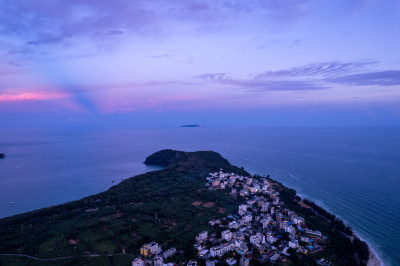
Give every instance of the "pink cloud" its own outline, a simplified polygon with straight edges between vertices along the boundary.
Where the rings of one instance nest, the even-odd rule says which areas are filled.
[[[8,102],[29,101],[36,101],[47,100],[63,98],[67,96],[68,95],[57,93],[48,93],[28,92],[22,92],[24,93],[12,94],[0,94],[0,102]]]

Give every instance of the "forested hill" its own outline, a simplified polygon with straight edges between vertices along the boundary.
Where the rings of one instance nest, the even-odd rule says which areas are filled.
[[[242,175],[249,175],[249,173],[242,169],[237,167],[230,164],[228,160],[224,158],[218,153],[212,151],[208,151],[186,152],[167,149],[155,153],[146,158],[144,164],[149,164],[158,165],[170,168],[175,168],[191,172],[198,172],[199,170],[204,172],[218,171],[221,167],[226,172],[233,172]]]
[[[245,176],[250,175],[241,168],[233,166],[219,154],[211,151],[191,152],[184,152],[172,150],[162,150],[147,157],[144,163],[162,165],[164,169],[147,173],[129,178],[101,193],[75,201],[6,218],[0,219],[0,265],[131,265],[133,259],[138,255],[140,246],[151,241],[161,244],[164,250],[174,247],[182,252],[171,258],[173,262],[182,263],[196,257],[198,252],[193,246],[195,238],[203,230],[220,235],[226,226],[226,216],[237,213],[239,204],[246,203],[246,198],[231,194],[229,188],[213,190],[206,186],[206,178],[209,172],[219,171],[222,167],[224,172],[233,173]],[[283,204],[278,208],[283,212],[294,211],[305,219],[305,223],[312,229],[321,231],[326,238],[321,239],[322,250],[315,254],[292,253],[289,258],[288,265],[315,265],[316,259],[327,258],[335,265],[364,265],[368,259],[369,253],[367,244],[359,240],[341,220],[311,202],[303,201],[296,196],[296,192],[271,179],[268,179],[279,194]],[[225,224],[224,228],[208,226],[209,220],[221,219]],[[278,232],[283,241],[287,235],[283,232]],[[251,177],[260,180],[266,178],[258,176]],[[258,253],[253,249],[253,255]]]
[[[159,242],[165,247],[174,247],[182,249],[193,246],[194,237],[201,231],[206,229],[209,220],[221,217],[227,213],[237,212],[238,200],[219,192],[203,190],[206,175],[211,171],[216,171],[222,168],[227,172],[248,175],[243,169],[233,166],[219,154],[211,151],[191,152],[185,152],[170,150],[162,150],[151,155],[145,160],[145,164],[156,164],[166,167],[162,170],[150,172],[127,179],[104,192],[75,201],[1,219],[0,224],[0,253],[26,254],[42,258],[49,258],[65,256],[78,256],[86,254],[112,254],[125,252],[137,255],[140,246],[150,240]],[[215,203],[207,207],[192,205],[196,201],[206,203]],[[132,256],[118,256],[125,260],[122,265],[132,261]],[[8,258],[0,257],[0,263]],[[31,260],[27,265],[33,265]],[[78,263],[85,263],[84,259]],[[95,260],[100,258],[91,258]]]

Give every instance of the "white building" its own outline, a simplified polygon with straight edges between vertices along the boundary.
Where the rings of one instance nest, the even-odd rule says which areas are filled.
[[[280,255],[278,254],[273,255],[270,259],[271,261],[275,261],[280,258]]]
[[[253,245],[264,244],[265,242],[265,236],[263,234],[259,233],[258,233],[255,235],[250,236],[250,243],[255,244]]]
[[[308,237],[302,236],[300,238],[301,241],[306,242],[308,243],[310,239]]]
[[[267,237],[267,243],[268,241],[271,245],[272,244],[278,240],[273,236],[272,235]]]
[[[296,240],[294,241],[289,241],[289,247],[295,249],[298,247],[298,241]]]
[[[243,204],[239,205],[239,207],[238,214],[242,216],[246,214],[247,210],[247,206],[248,207],[246,204]]]
[[[263,212],[267,212],[268,211],[269,203],[270,202],[265,202],[261,207],[261,211]]]
[[[206,255],[210,252],[209,251],[208,249],[204,249],[199,252],[199,257],[203,257],[208,256]]]
[[[244,223],[248,223],[252,221],[253,218],[252,215],[244,215],[242,219]]]
[[[155,254],[157,254],[161,252],[161,248],[158,243],[157,243],[153,241],[147,244],[144,244],[140,249],[140,254],[147,257],[151,256]]]
[[[163,253],[163,256],[165,259],[172,256],[176,253],[176,249],[175,248],[171,248],[167,250]]]
[[[272,218],[266,218],[268,219],[263,219],[259,222],[261,222],[263,226],[263,229],[267,228],[268,225],[271,219]]]
[[[141,258],[137,258],[132,261],[132,266],[144,266],[144,262]]]
[[[158,255],[154,257],[153,261],[153,265],[156,266],[163,266],[163,257],[159,255]]]
[[[235,265],[237,261],[235,260],[237,259],[232,258],[228,258],[227,260],[226,258],[226,263],[231,266],[231,265]]]
[[[212,247],[210,250],[210,255],[213,257],[217,257],[218,255],[218,257],[222,256],[228,251],[225,247],[220,245],[221,246]]]
[[[292,235],[296,233],[296,229],[291,225],[289,227],[288,225],[285,229],[285,231]]]
[[[295,217],[293,220],[294,223],[297,224],[303,224],[304,222],[304,218],[302,217]]]
[[[208,236],[208,232],[206,231],[201,231],[203,232],[199,233],[198,237],[196,237],[196,240],[201,243],[207,240]]]
[[[231,231],[230,230],[226,230],[222,232],[221,235],[222,239],[229,241],[231,240],[233,235]]]
[[[237,227],[238,229],[240,225],[237,221],[233,221],[228,224],[228,228],[232,229],[233,228],[237,229]]]
[[[306,230],[306,234],[307,234],[317,237],[321,237],[322,235],[320,231]]]

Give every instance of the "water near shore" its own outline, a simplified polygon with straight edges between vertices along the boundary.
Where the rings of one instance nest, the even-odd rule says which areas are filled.
[[[145,157],[160,149],[169,148],[191,151],[200,150],[213,150],[219,152],[233,164],[240,166],[253,173],[266,174],[288,186],[297,190],[299,194],[314,201],[338,216],[353,227],[360,237],[367,241],[387,265],[400,265],[400,248],[398,244],[400,233],[397,223],[400,219],[400,187],[398,183],[400,176],[400,128],[335,127],[269,128],[209,127],[203,126],[199,128],[175,128],[130,129],[80,128],[68,129],[0,129],[0,152],[6,154],[6,158],[0,161],[0,217],[7,216],[76,199],[102,191],[128,177],[158,168],[145,166],[142,162]]]

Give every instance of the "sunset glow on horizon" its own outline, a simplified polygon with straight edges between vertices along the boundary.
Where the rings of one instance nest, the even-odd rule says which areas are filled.
[[[357,113],[357,119],[373,125],[390,116],[390,124],[400,124],[400,35],[398,29],[400,22],[400,2],[394,0],[382,1],[371,0],[335,1],[302,0],[212,1],[142,1],[91,1],[54,1],[0,0],[0,53],[0,108],[1,116],[46,114],[89,114],[100,116],[107,114],[173,113],[198,112],[234,113],[240,111],[282,115],[288,111],[310,113],[329,111],[328,121],[339,110]]]

